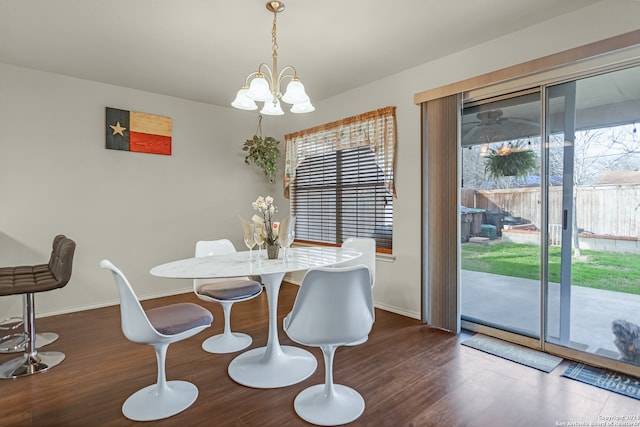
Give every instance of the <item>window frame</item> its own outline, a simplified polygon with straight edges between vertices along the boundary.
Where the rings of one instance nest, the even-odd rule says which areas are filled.
[[[308,174],[305,166],[310,159],[318,159],[328,155],[335,156],[334,167],[336,176],[334,184],[321,183],[320,185],[332,187],[335,194],[334,199],[336,203],[334,230],[330,239],[323,239],[320,230],[316,236],[305,234],[306,238],[313,237],[319,240],[307,240],[298,234],[295,242],[322,245],[339,246],[347,236],[374,237],[378,244],[377,252],[391,254],[393,247],[393,199],[395,195],[395,160],[396,132],[395,107],[384,108],[294,133],[285,135],[286,157],[284,182],[285,188],[285,197],[290,198],[291,215],[297,215],[300,210],[296,202],[297,176],[298,168]],[[357,188],[373,190],[372,199],[365,201],[365,206],[372,201],[376,207],[369,212],[373,215],[364,221],[360,221]],[[349,223],[349,212],[342,211],[340,205],[350,201],[354,203],[356,213]],[[341,163],[347,153],[351,153],[345,162],[352,164],[353,168],[347,171],[340,169]],[[344,182],[345,178],[353,180],[355,172],[359,178],[361,172],[364,182]],[[353,197],[340,198],[339,194],[355,189]],[[358,160],[364,156],[358,153],[371,153],[373,162],[366,158],[362,163]],[[374,174],[379,174],[380,180],[375,182],[370,181]],[[317,171],[324,174],[325,163],[320,162],[321,168]],[[296,221],[297,232],[304,221]],[[390,224],[390,233],[383,233]],[[353,148],[359,150],[354,156]],[[320,224],[321,229],[328,225]],[[366,146],[370,151],[363,151]],[[381,207],[378,200],[383,200]]]

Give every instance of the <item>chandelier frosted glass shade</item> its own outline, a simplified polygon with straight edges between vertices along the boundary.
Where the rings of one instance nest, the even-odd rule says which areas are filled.
[[[271,92],[269,84],[265,78],[261,76],[256,76],[251,82],[248,89],[247,93],[247,97],[256,101],[264,102],[272,99],[273,95]]]
[[[281,107],[279,100],[275,99],[271,99],[273,100],[267,101],[265,102],[263,107],[261,111],[260,112],[261,114],[270,115],[281,115],[285,114]]]
[[[302,103],[294,104],[290,110],[292,113],[296,113],[298,114],[311,112],[315,110],[315,107],[310,103],[312,102],[308,101]]]
[[[285,102],[291,104],[298,104],[311,101],[310,100],[305,91],[304,86],[298,79],[290,81],[284,94],[281,99]]]
[[[254,100],[247,96],[247,92],[248,88],[244,87],[238,91],[235,99],[231,104],[233,107],[244,110],[254,110],[258,109],[258,107]]]

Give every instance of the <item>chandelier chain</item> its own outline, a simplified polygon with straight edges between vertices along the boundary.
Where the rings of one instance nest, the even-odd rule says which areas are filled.
[[[277,51],[278,47],[277,40],[277,33],[276,35],[277,27],[276,23],[277,19],[277,14],[278,13],[274,12],[273,24],[272,29],[272,55],[275,59],[277,56]]]

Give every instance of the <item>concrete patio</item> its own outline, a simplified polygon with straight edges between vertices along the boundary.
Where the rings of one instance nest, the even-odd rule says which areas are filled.
[[[480,319],[490,324],[532,336],[539,336],[540,322],[540,294],[538,281],[471,271],[461,270],[461,295],[463,316]],[[614,344],[614,336],[611,331],[611,321],[618,319],[623,319],[640,325],[640,295],[636,295],[576,286],[572,286],[571,295],[570,337],[571,347],[608,357],[617,358],[619,354]],[[559,284],[551,283],[549,287],[548,319],[548,336],[557,338],[559,327]]]

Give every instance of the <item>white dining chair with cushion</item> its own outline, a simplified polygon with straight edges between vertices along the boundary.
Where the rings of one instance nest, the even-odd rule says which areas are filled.
[[[298,394],[294,401],[294,410],[304,420],[317,425],[338,425],[347,423],[356,419],[363,413],[365,406],[364,398],[355,390],[345,385],[333,384],[333,360],[337,347],[360,340],[368,335],[374,322],[374,311],[371,285],[370,270],[364,265],[357,266],[310,269],[305,276],[299,290],[292,310],[284,320],[283,326],[286,333],[292,340],[302,345],[320,347],[325,361],[325,383],[309,387]]]
[[[150,309],[145,312],[125,275],[108,260],[101,260],[100,266],[111,271],[118,289],[120,301],[121,323],[122,330],[126,338],[133,342],[153,346],[157,361],[157,382],[136,392],[126,399],[122,407],[122,411],[126,418],[137,421],[147,421],[163,419],[176,414],[186,409],[194,403],[198,395],[198,389],[194,384],[184,381],[166,381],[165,363],[168,344],[189,338],[211,325],[213,318],[211,313],[197,304],[189,303],[181,303]]]
[[[340,267],[362,264],[366,265],[369,268],[371,276],[371,288],[373,288],[375,284],[376,264],[376,240],[372,238],[349,237],[342,243],[342,248],[352,249],[363,253],[361,256],[355,259],[339,264]],[[362,344],[368,340],[368,336],[355,342],[346,345],[354,346]]]
[[[213,353],[229,353],[241,350],[249,346],[252,342],[252,338],[248,334],[232,332],[230,322],[231,310],[233,303],[249,300],[258,296],[262,291],[262,285],[258,282],[247,277],[238,277],[234,278],[212,279],[193,279],[194,293],[202,300],[221,304],[224,316],[224,328],[223,333],[208,338],[203,342],[202,347],[205,351]],[[201,257],[215,255],[222,255],[237,252],[233,244],[228,238],[210,241],[197,241],[195,251],[195,257]]]
[[[347,262],[339,264],[340,267],[363,264],[367,266],[370,270],[371,276],[371,287],[373,288],[375,284],[376,262],[376,241],[372,238],[348,237],[342,244],[342,248],[351,249],[362,252],[362,256]]]

